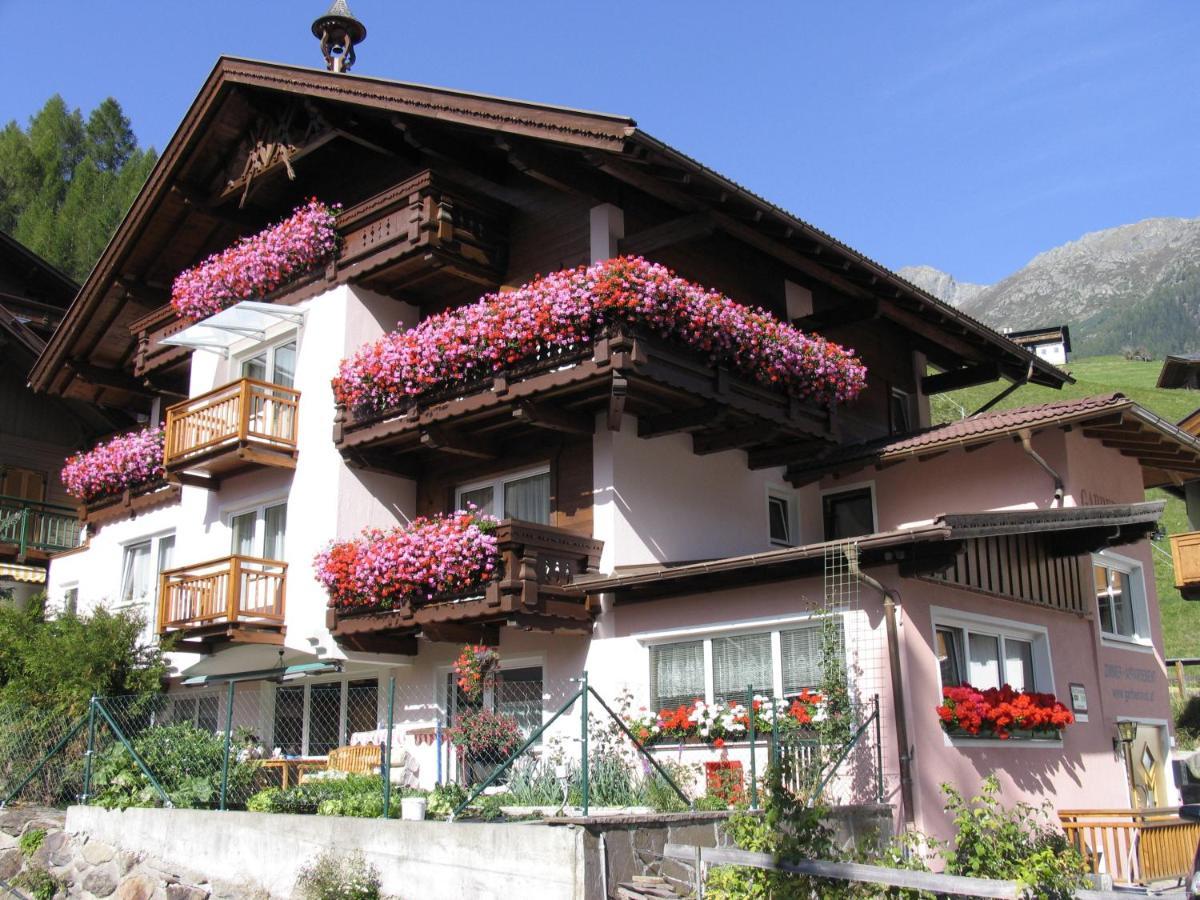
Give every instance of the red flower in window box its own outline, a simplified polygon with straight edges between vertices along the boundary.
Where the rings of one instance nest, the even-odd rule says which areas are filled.
[[[943,702],[935,710],[945,730],[952,733],[963,733],[974,736],[991,736],[1002,740],[1009,739],[1014,731],[1026,731],[1036,735],[1055,736],[1075,721],[1073,713],[1052,694],[1028,691],[1016,691],[1009,685],[981,690],[965,685],[943,688]]]

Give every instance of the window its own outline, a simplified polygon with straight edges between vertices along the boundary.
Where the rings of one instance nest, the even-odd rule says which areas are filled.
[[[715,636],[694,640],[650,645],[650,692],[652,708],[656,711],[691,704],[695,701],[744,701],[748,685],[765,694],[788,697],[819,686],[822,680],[821,661],[823,627],[820,621],[762,632]],[[842,623],[837,619],[837,638],[840,647],[844,647]]]
[[[158,575],[172,566],[175,537],[173,533],[125,545],[124,552],[119,604],[125,606],[149,603],[156,596]]]
[[[286,524],[286,502],[256,508],[230,517],[231,543],[231,554],[273,560],[284,559]]]
[[[241,376],[248,378],[290,388],[294,386],[296,366],[297,341],[293,338],[286,342],[269,347],[251,357],[244,359],[241,364]]]
[[[202,694],[200,695],[188,695],[173,697],[170,715],[171,722],[175,724],[189,724],[201,730],[213,733],[224,730],[220,715],[222,703],[218,694]]]
[[[767,502],[768,530],[770,544],[778,546],[794,546],[797,542],[796,516],[794,499],[790,492],[772,488],[768,489]]]
[[[1149,642],[1150,638],[1142,569],[1138,563],[1115,555],[1101,554],[1093,557],[1094,586],[1097,598],[1098,616],[1101,632],[1104,637],[1143,642]]]
[[[46,484],[46,476],[44,472],[15,466],[2,466],[0,470],[0,494],[6,497],[39,502],[45,500]]]
[[[539,469],[510,474],[487,481],[471,483],[457,487],[455,499],[456,507],[465,510],[471,503],[482,513],[494,516],[499,519],[512,518],[542,524],[549,524],[551,511],[550,496],[550,475],[548,466]]]
[[[324,681],[306,685],[283,685],[276,688],[274,710],[272,747],[278,747],[286,756],[325,756],[338,747],[347,745],[355,733],[375,731],[378,727],[378,680],[371,678]]]
[[[1036,627],[996,620],[955,619],[952,613],[944,613],[935,620],[935,650],[939,664],[942,687],[969,685],[979,689],[997,688],[1007,683],[1014,689],[1050,692],[1049,653],[1045,632]]]
[[[470,711],[484,709],[513,717],[524,735],[528,736],[543,723],[544,696],[542,666],[527,666],[501,669],[497,682],[493,685],[486,685],[480,696],[474,699],[468,698],[458,686],[453,671],[446,675],[447,723],[453,723],[460,714]]]
[[[900,434],[907,433],[913,430],[912,423],[912,396],[907,392],[894,387],[890,389],[890,431],[894,434]]]
[[[64,588],[63,605],[63,610],[65,615],[76,615],[78,612],[78,601],[79,589],[77,584]]]
[[[822,497],[825,540],[838,540],[870,534],[876,530],[873,490],[869,485],[845,490],[824,493]]]

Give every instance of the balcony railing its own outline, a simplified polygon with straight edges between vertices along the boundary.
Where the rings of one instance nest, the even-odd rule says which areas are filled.
[[[440,598],[428,603],[406,604],[389,610],[328,610],[327,625],[338,640],[354,649],[397,653],[414,652],[417,632],[434,641],[482,640],[497,634],[500,625],[558,633],[590,634],[596,609],[566,588],[576,576],[597,570],[603,542],[555,527],[515,520],[504,520],[495,530],[501,559],[500,576],[470,596]]]
[[[1176,587],[1185,593],[1200,593],[1200,532],[1190,532],[1171,535],[1170,540]]]
[[[1084,858],[1085,864],[1092,873],[1110,875],[1114,882],[1122,884],[1147,884],[1160,881],[1181,879],[1189,875],[1200,832],[1200,823],[1181,819],[1174,809],[1097,809],[1093,810],[1060,810],[1058,814],[1066,837]]]
[[[32,551],[38,554],[48,554],[72,549],[80,545],[81,523],[75,511],[69,508],[18,498],[0,496],[0,545],[13,545],[16,549],[15,556],[22,560]]]
[[[204,642],[222,640],[264,643],[281,643],[285,617],[286,563],[238,555],[166,570],[160,575],[158,632],[163,636],[180,633],[184,641]],[[185,649],[201,649],[194,645]]]
[[[294,468],[297,448],[297,427],[299,391],[248,378],[244,378],[172,406],[167,410],[164,463],[169,475],[178,477],[184,473],[197,471],[211,477],[258,465],[270,465]]]

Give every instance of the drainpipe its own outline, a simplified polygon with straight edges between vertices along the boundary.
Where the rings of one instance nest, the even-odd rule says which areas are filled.
[[[1029,429],[1022,429],[1018,433],[1023,450],[1031,458],[1054,480],[1054,500],[1052,505],[1062,506],[1064,494],[1064,483],[1061,477],[1053,467],[1039,454],[1033,449],[1031,441],[1032,433]]]
[[[896,722],[902,815],[905,826],[911,828],[915,822],[913,794],[912,755],[908,736],[896,611],[901,599],[899,591],[884,587],[879,581],[855,567],[854,572],[858,580],[882,594],[887,638],[894,714]]]

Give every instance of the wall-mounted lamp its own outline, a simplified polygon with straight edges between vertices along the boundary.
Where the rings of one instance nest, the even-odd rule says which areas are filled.
[[[1138,723],[1135,721],[1118,721],[1116,724],[1117,733],[1113,740],[1114,753],[1119,753],[1128,749],[1135,739],[1138,731]]]

